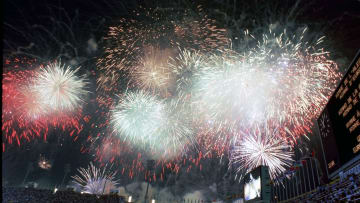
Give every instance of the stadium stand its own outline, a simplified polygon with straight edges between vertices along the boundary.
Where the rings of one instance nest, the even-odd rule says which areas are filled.
[[[58,191],[55,193],[50,190],[38,189],[30,188],[8,187],[2,187],[3,203],[21,203],[25,202],[34,203],[40,203],[44,202],[55,203],[111,203],[126,203],[125,198],[117,195],[118,194],[103,195],[99,196],[88,194],[83,194],[72,191]]]
[[[83,194],[68,190],[66,191],[57,191],[56,193],[50,190],[30,188],[10,187],[2,187],[3,202],[8,203],[18,203],[22,202],[39,203],[45,202],[58,203],[70,203],[74,202],[85,203],[126,203],[125,198],[116,194],[113,194],[98,196],[90,194]],[[321,185],[311,191],[290,199],[284,201],[280,201],[281,203],[306,202],[336,203],[339,202],[360,202],[360,175],[352,173],[345,177],[336,179],[336,180],[326,185]],[[183,200],[180,202],[204,202],[206,201],[192,200]],[[174,200],[168,202],[179,202]]]
[[[296,197],[285,201],[281,201],[282,203],[289,202],[327,202],[325,203],[331,202],[360,202],[360,177],[355,174],[350,174],[345,178],[341,180],[339,178],[329,184],[320,186],[316,189],[309,192]]]

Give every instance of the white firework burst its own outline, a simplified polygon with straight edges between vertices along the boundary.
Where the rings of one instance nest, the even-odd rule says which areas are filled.
[[[188,99],[191,93],[191,89],[193,85],[194,81],[194,74],[201,69],[202,65],[204,65],[204,63],[205,57],[197,51],[197,52],[192,51],[185,49],[183,49],[183,50],[179,48],[179,55],[175,58],[171,58],[169,61],[169,66],[175,78],[176,82],[176,87],[175,88],[179,98],[182,99]]]
[[[55,62],[50,64],[45,67],[40,68],[35,77],[32,84],[30,86],[31,91],[35,94],[34,96],[39,103],[54,111],[72,111],[80,107],[83,102],[84,97],[89,92],[85,88],[87,84],[86,80],[82,77],[75,76],[79,68],[71,71],[71,68],[61,64],[60,62]]]
[[[88,167],[89,168],[79,168],[78,171],[81,174],[79,175],[72,176],[73,180],[74,183],[79,186],[82,192],[90,194],[94,194],[99,195],[103,194],[108,193],[118,185],[118,181],[115,177],[117,172],[115,171],[116,172],[111,171],[111,166],[109,170],[107,170],[107,165],[103,168],[97,168],[93,165],[92,161]]]
[[[236,167],[236,171],[240,173],[240,177],[241,177],[252,170],[261,165],[269,166],[270,177],[274,179],[281,174],[292,164],[293,160],[294,153],[291,146],[285,141],[281,138],[276,137],[277,132],[274,130],[261,131],[259,127],[246,133],[242,132],[241,139],[237,142],[231,151],[231,155],[230,159],[232,165]]]
[[[140,148],[153,153],[157,156],[160,155],[163,157],[168,156],[172,156],[178,154],[185,145],[192,141],[193,132],[191,126],[191,117],[177,104],[177,100],[170,101],[160,100],[154,96],[143,91],[139,91],[126,94],[112,112],[111,123],[119,136],[125,141],[129,141]]]
[[[210,57],[200,71],[195,74],[195,83],[192,89],[192,103],[197,107],[198,111],[206,116],[208,120],[216,121],[217,126],[224,126],[236,132],[240,129],[270,122],[274,123],[284,137],[290,137],[294,140],[310,131],[312,119],[316,118],[335,87],[340,76],[336,63],[328,58],[328,53],[318,47],[324,38],[319,38],[313,43],[309,43],[305,40],[307,29],[290,34],[285,29],[281,33],[269,31],[259,41],[243,40],[247,43],[247,47],[237,53],[231,52],[227,55]],[[254,39],[247,31],[244,38]]]
[[[163,111],[165,106],[163,102],[159,100],[154,96],[143,91],[134,92],[128,93],[122,97],[119,103],[112,112],[111,123],[113,124],[114,130],[118,132],[120,136],[124,137],[126,141],[128,139],[134,142],[142,142],[147,143],[156,133],[158,128],[160,128],[164,120]]]

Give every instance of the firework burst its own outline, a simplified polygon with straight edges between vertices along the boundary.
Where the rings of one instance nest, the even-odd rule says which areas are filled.
[[[36,95],[36,99],[41,101],[41,104],[47,106],[54,111],[72,111],[75,109],[79,108],[83,101],[84,96],[88,93],[85,89],[87,83],[85,79],[81,77],[76,76],[75,73],[80,69],[73,70],[69,67],[65,67],[65,65],[61,65],[61,63],[55,62],[45,67],[40,69],[34,79],[34,83],[30,85],[30,87]]]
[[[74,82],[67,83],[67,80],[76,80],[73,78],[64,78],[60,79],[51,74],[42,69],[32,68],[31,64],[26,65],[26,71],[22,65],[21,68],[15,68],[19,65],[13,65],[22,62],[18,60],[12,63],[10,59],[6,65],[14,67],[13,69],[7,70],[3,73],[3,82],[2,87],[3,91],[2,100],[3,104],[2,113],[3,111],[2,120],[3,142],[6,140],[11,145],[15,140],[20,147],[22,138],[30,142],[31,138],[44,136],[45,141],[50,127],[53,127],[69,131],[70,136],[77,134],[82,130],[81,119],[82,121],[82,112],[80,107],[80,103],[76,103],[78,97],[72,98],[67,101],[68,97],[73,95],[77,89],[72,90],[71,86]],[[67,70],[64,73],[68,76],[74,73]],[[49,73],[49,79],[42,78]],[[61,88],[61,84],[65,85],[65,88]],[[54,82],[49,80],[54,77]],[[51,90],[45,88],[55,88]],[[49,84],[44,83],[48,80]],[[51,91],[54,91],[52,96]],[[51,96],[57,97],[55,99]]]
[[[189,142],[191,141],[193,131],[192,130],[189,116],[180,109],[177,108],[176,102],[167,102],[164,100],[160,100],[153,96],[143,91],[140,91],[126,94],[112,112],[111,122],[115,130],[125,141],[129,141],[144,149],[148,149],[156,154],[161,155],[161,154],[165,157],[177,152]]]
[[[155,97],[143,91],[139,91],[141,92],[129,93],[121,100],[118,106],[113,110],[111,122],[113,123],[114,127],[120,134],[124,134],[126,138],[134,140],[136,142],[146,142],[153,137],[157,130],[161,125],[164,119],[162,113],[164,106],[164,102],[160,101]]]
[[[152,47],[148,47],[150,48],[145,49],[144,57],[140,58],[140,64],[132,70],[131,69],[131,74],[134,79],[139,87],[146,90],[149,90],[154,93],[159,93],[165,95],[167,95],[171,86],[173,85],[173,76],[170,69],[168,65],[168,61],[173,54],[174,56],[174,51],[170,49],[163,49]]]
[[[79,175],[72,176],[73,180],[74,183],[80,187],[82,192],[90,194],[94,194],[99,195],[103,194],[108,193],[112,190],[110,189],[116,188],[118,181],[115,176],[116,176],[117,172],[115,171],[116,172],[111,171],[111,167],[107,171],[107,165],[106,165],[102,168],[98,168],[93,165],[91,162],[87,169],[83,168],[79,168],[78,171],[81,174]]]
[[[281,138],[276,137],[276,130],[267,129],[266,131],[263,131],[259,128],[247,132],[242,135],[242,139],[235,145],[231,151],[231,155],[230,160],[232,165],[237,166],[236,171],[241,174],[239,177],[241,178],[247,173],[259,166],[264,165],[269,167],[270,177],[274,179],[285,171],[287,166],[288,167],[291,165],[293,161],[294,152],[292,150],[292,146],[288,144]]]
[[[337,66],[335,62],[328,59],[327,53],[315,47],[322,42],[322,38],[318,39],[315,44],[309,45],[305,39],[306,28],[296,35],[290,35],[285,31],[279,34],[270,31],[253,47],[251,42],[247,40],[249,47],[240,53],[232,53],[225,57],[221,56],[213,56],[209,61],[196,75],[195,83],[192,96],[192,102],[207,120],[215,123],[223,129],[234,131],[244,128],[249,128],[258,124],[264,124],[271,122],[273,126],[282,127],[279,131],[282,135],[288,136],[294,139],[309,132],[312,124],[312,119],[316,117],[334,88],[340,75],[337,71]],[[249,34],[245,32],[247,38],[254,38]]]
[[[200,70],[204,62],[205,57],[198,51],[192,51],[185,49],[183,50],[179,49],[179,53],[177,57],[169,59],[169,66],[175,78],[176,82],[175,86],[176,93],[180,99],[184,102],[188,100],[191,94],[191,90],[193,85],[193,81],[195,73]]]
[[[51,169],[52,165],[50,161],[43,156],[41,154],[38,161],[38,166],[43,169],[47,170]]]
[[[143,9],[141,7],[138,11],[134,11],[135,16],[139,16],[135,19],[121,19],[116,26],[109,27],[108,35],[103,39],[108,43],[105,47],[105,56],[98,59],[98,67],[101,73],[97,81],[100,88],[108,92],[114,90],[118,89],[122,76],[127,75],[127,71],[132,71],[133,68],[142,66],[148,63],[147,47],[160,47],[160,53],[167,52],[168,49],[175,49],[178,47],[187,48],[191,50],[201,50],[204,52],[211,53],[229,47],[230,42],[227,36],[225,29],[216,28],[216,22],[205,15],[201,7],[198,7],[196,14],[190,10],[186,9],[181,10],[173,9]],[[144,79],[139,78],[141,87],[151,87],[163,84],[162,79],[158,81],[151,80],[150,84],[148,80],[152,78],[146,73],[154,73],[152,68],[148,68],[144,73],[140,67],[137,73],[146,77]],[[161,56],[161,61],[169,60],[165,56]],[[156,72],[162,72],[161,66],[156,68]],[[157,61],[155,64],[161,65]]]

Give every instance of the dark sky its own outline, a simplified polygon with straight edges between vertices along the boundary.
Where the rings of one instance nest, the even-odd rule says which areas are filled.
[[[80,24],[74,26],[76,32],[90,33],[95,34],[97,38],[101,37],[101,30],[106,31],[105,27],[98,29],[101,26],[108,25],[120,17],[132,17],[132,11],[140,5],[145,7],[158,5],[160,7],[170,7],[168,1],[118,1],[112,0],[90,1],[85,2],[80,0],[64,1],[58,0],[54,1],[50,0],[29,1],[23,0],[6,0],[3,7],[4,23],[8,24],[25,31],[24,27],[30,27],[34,25],[43,25],[50,28],[54,22],[50,19],[59,19],[65,22],[69,19],[74,20]],[[259,18],[262,13],[266,12],[266,5],[274,5],[275,18],[290,9],[296,4],[296,21],[306,25],[315,27],[330,39],[328,41],[337,41],[330,46],[339,51],[334,51],[335,57],[345,57],[348,61],[354,56],[359,46],[357,34],[360,32],[359,23],[359,1],[355,0],[341,1],[343,0],[334,0],[296,1],[294,0],[270,3],[259,0],[254,1],[247,0],[236,2],[237,8],[234,17],[245,12],[248,17],[254,19]],[[5,32],[4,36],[6,40],[15,40],[19,43],[27,44],[32,39],[26,39],[18,32],[5,26]],[[202,5],[213,10],[225,5],[233,5],[233,1],[229,0],[220,0],[204,1],[198,1]],[[88,24],[92,23],[97,26],[92,33],[87,31],[88,25],[81,26],[80,23]],[[99,25],[100,19],[105,20]],[[4,47],[7,48],[7,42]],[[263,5],[265,4],[265,11]]]
[[[94,58],[97,53],[92,55],[85,53],[86,41],[93,36],[100,44],[101,37],[109,26],[120,17],[131,17],[131,11],[139,5],[148,6],[158,5],[162,6],[167,4],[166,1],[124,1],[98,0],[94,1],[74,0],[37,0],[33,1],[21,0],[5,0],[3,4],[4,30],[4,54],[8,54],[20,46],[26,46],[30,43],[39,40],[33,25],[40,25],[50,30],[54,27],[52,19],[60,20],[71,24],[71,29],[75,36],[75,41],[70,35],[64,36],[65,31],[54,36],[64,41],[68,40],[79,47],[79,56],[88,59],[86,63],[90,63],[89,69],[94,69]],[[28,162],[34,162],[35,169],[27,179],[41,181],[50,186],[60,184],[64,171],[65,164],[70,163],[72,170],[69,174],[74,175],[76,168],[86,166],[93,157],[89,154],[80,154],[80,149],[84,142],[88,132],[93,129],[87,128],[79,135],[80,139],[76,142],[67,135],[55,130],[51,132],[47,144],[41,139],[20,146],[9,146],[2,156],[3,168],[2,177],[14,185],[19,184],[25,175]],[[344,70],[346,66],[354,56],[356,52],[360,47],[360,1],[352,0],[323,0],[307,1],[298,1],[296,12],[300,13],[295,19],[300,24],[306,24],[328,37],[329,45],[332,51],[334,59],[341,65],[340,69]],[[237,1],[238,10],[232,14],[238,17],[243,10],[248,20],[261,18],[259,13],[265,1],[244,0],[246,1]],[[207,1],[203,0],[199,2],[211,11],[220,7],[228,12],[233,12],[224,5],[229,4],[234,1],[219,0]],[[32,50],[35,55],[40,55],[42,51],[46,52],[44,59],[56,57],[57,50],[48,50],[53,44],[45,44]],[[48,171],[35,167],[41,153],[53,162],[53,168]],[[287,2],[283,5],[276,3],[275,16],[281,16],[282,9],[286,10],[295,5],[297,1],[282,1]],[[93,111],[94,107],[87,107],[89,112]],[[91,83],[94,87],[94,77]]]

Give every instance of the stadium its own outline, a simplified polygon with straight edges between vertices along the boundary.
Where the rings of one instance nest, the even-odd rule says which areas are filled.
[[[360,0],[307,0],[178,0],[174,1],[158,0],[74,0],[40,1],[4,0],[2,91],[2,202],[95,202],[119,203],[123,202],[154,203],[235,203],[360,202]]]

